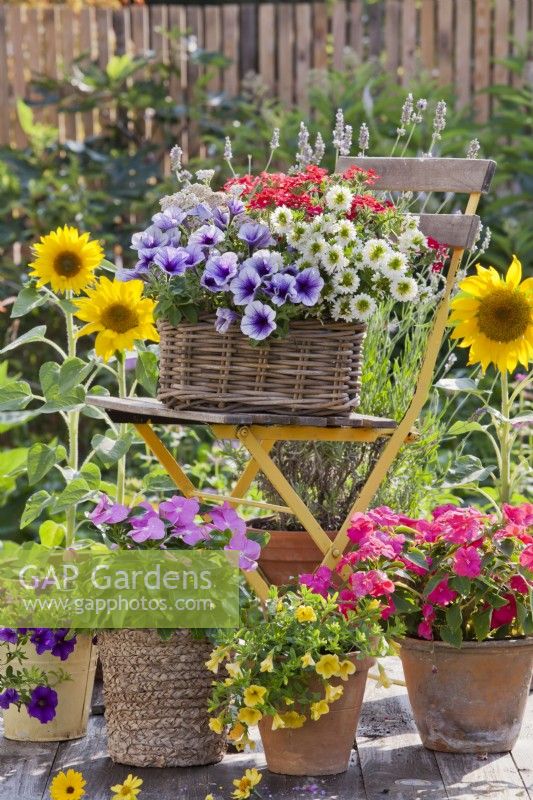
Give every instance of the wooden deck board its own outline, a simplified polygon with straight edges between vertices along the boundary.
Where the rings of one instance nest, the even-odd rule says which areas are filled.
[[[533,693],[530,698],[521,736],[512,754],[491,755],[487,757],[436,754],[423,748],[416,732],[404,687],[395,686],[385,690],[369,680],[358,732],[358,749],[353,751],[349,770],[344,775],[321,778],[299,778],[275,775],[268,772],[260,744],[256,753],[229,753],[219,765],[184,769],[142,769],[113,764],[107,755],[104,717],[95,714],[90,718],[88,736],[83,739],[69,742],[36,744],[0,740],[0,800],[48,800],[50,780],[60,769],[81,769],[87,781],[86,796],[92,800],[109,800],[109,786],[119,783],[131,772],[144,778],[143,797],[149,800],[203,800],[209,792],[218,800],[229,800],[233,789],[232,780],[254,765],[264,774],[260,787],[263,800],[426,800],[533,800]],[[398,659],[391,659],[386,663],[391,676],[402,678]]]

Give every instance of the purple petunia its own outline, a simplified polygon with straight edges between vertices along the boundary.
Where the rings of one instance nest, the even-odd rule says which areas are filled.
[[[64,628],[62,629],[57,629],[53,631],[54,643],[51,649],[52,655],[58,658],[62,661],[66,661],[76,647],[77,641],[76,635],[68,639],[66,637],[69,632],[69,629]]]
[[[35,628],[30,637],[30,641],[35,647],[36,653],[40,655],[49,650],[51,650],[54,644],[54,636],[52,630],[45,628]]]
[[[260,554],[261,550],[260,544],[252,540],[248,539],[244,533],[235,533],[232,537],[229,543],[224,549],[227,550],[239,551],[239,568],[249,571],[257,569],[257,560]]]
[[[245,308],[245,312],[241,322],[241,331],[247,336],[257,341],[267,338],[277,327],[275,320],[276,316],[276,311],[269,306],[258,301],[254,301]]]
[[[212,292],[217,292],[228,287],[229,283],[236,276],[238,269],[238,258],[236,253],[228,252],[218,256],[212,257],[208,260],[203,274],[200,281],[202,286]]]
[[[152,254],[156,252],[158,248],[167,244],[167,235],[159,227],[152,225],[144,231],[133,234],[131,244],[132,249],[137,250],[148,258]]]
[[[233,294],[233,300],[236,305],[246,305],[255,299],[255,294],[261,283],[261,279],[256,270],[251,266],[244,266],[230,284],[230,289]]]
[[[7,642],[12,644],[16,644],[18,640],[18,633],[14,629],[8,628],[0,628],[0,641]]]
[[[195,244],[204,247],[212,248],[221,242],[224,238],[224,233],[218,229],[215,225],[203,225],[191,234],[189,240],[189,244]]]
[[[196,217],[204,222],[208,222],[212,220],[213,216],[213,211],[210,206],[205,203],[199,203],[198,205],[192,208],[187,212],[188,216]]]
[[[230,214],[233,217],[237,216],[245,212],[245,207],[242,201],[238,198],[232,198],[227,202],[227,206]]]
[[[20,698],[19,694],[16,690],[12,688],[7,688],[4,692],[0,693],[0,708],[4,710],[8,709],[10,705],[19,702]]]
[[[187,498],[177,495],[160,504],[160,511],[163,517],[169,521],[173,527],[171,535],[180,538],[189,546],[193,546],[200,541],[209,539],[210,535],[203,527],[196,524],[194,520],[199,511],[199,503],[197,499],[193,498]]]
[[[91,521],[94,525],[109,524],[115,524],[124,521],[128,516],[131,510],[124,505],[112,503],[106,495],[101,494],[97,506],[88,516]]]
[[[196,266],[206,259],[203,250],[199,245],[193,244],[189,244],[184,248],[185,258],[185,264],[187,268],[192,268]]]
[[[274,241],[267,226],[260,223],[245,222],[240,228],[237,236],[248,245],[252,249],[267,247],[275,242]]]
[[[52,688],[45,686],[37,686],[32,691],[29,702],[27,704],[27,709],[28,715],[37,719],[43,724],[50,722],[56,715],[56,709],[58,701],[57,692]]]
[[[164,271],[171,275],[181,275],[186,271],[187,267],[188,254],[184,248],[176,248],[166,246],[158,250],[154,258],[154,263]]]
[[[229,211],[225,211],[217,207],[212,211],[212,218],[214,223],[220,230],[224,231],[228,227],[230,220],[230,215]]]
[[[319,270],[314,267],[309,267],[298,273],[295,278],[295,282],[293,294],[293,302],[301,303],[307,306],[313,306],[318,302],[321,291],[324,285],[324,281],[320,275]]]
[[[130,538],[137,543],[142,543],[148,540],[162,540],[165,536],[165,525],[151,505],[146,501],[139,504],[139,506],[145,509],[145,513],[131,520],[132,529],[129,533]]]
[[[180,225],[186,217],[188,215],[182,209],[177,206],[170,206],[162,212],[156,213],[152,218],[153,224],[159,228],[162,232],[166,232]]]
[[[228,530],[233,534],[240,534],[244,535],[246,532],[246,523],[226,500],[222,506],[213,508],[210,513],[212,524],[211,526],[213,530],[217,530],[222,532]]]
[[[295,279],[292,275],[284,273],[275,273],[265,286],[266,292],[270,295],[273,303],[278,306],[283,306],[288,299],[293,299],[295,284]]]
[[[238,319],[238,314],[230,309],[228,308],[219,308],[216,312],[215,330],[220,334],[225,334],[233,323]]]
[[[267,249],[257,251],[254,255],[243,262],[243,266],[250,266],[254,268],[261,278],[263,278],[271,275],[277,271],[282,260],[278,253],[272,253]]]

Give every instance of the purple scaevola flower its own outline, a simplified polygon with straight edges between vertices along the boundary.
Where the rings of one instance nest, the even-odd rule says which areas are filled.
[[[159,248],[154,258],[154,264],[161,268],[165,273],[172,275],[182,275],[187,269],[187,262],[189,255],[184,248],[167,247]]]
[[[254,301],[245,308],[245,313],[241,321],[241,331],[247,336],[257,341],[263,340],[271,334],[277,327],[275,320],[276,312],[269,306],[258,301]]]
[[[229,544],[224,547],[225,550],[232,550],[239,551],[239,568],[249,571],[257,569],[257,560],[262,549],[258,543],[247,538],[244,533],[235,533],[230,540]]]
[[[324,282],[317,268],[313,267],[309,267],[298,273],[295,278],[295,283],[292,298],[294,302],[303,304],[307,306],[313,306],[318,302]]]
[[[295,279],[292,275],[284,273],[275,273],[266,285],[265,289],[271,297],[273,303],[278,306],[284,305],[287,300],[292,298],[295,285]]]
[[[260,223],[245,222],[240,228],[237,236],[248,245],[252,249],[256,249],[266,247],[274,243],[268,227]]]
[[[237,216],[241,214],[245,211],[245,207],[242,201],[239,198],[233,197],[227,202],[227,207],[231,216],[233,217]]]
[[[52,630],[45,628],[35,628],[30,638],[31,643],[35,646],[36,653],[40,655],[49,650],[51,650],[54,644],[54,636]]]
[[[229,328],[238,318],[238,314],[230,309],[228,308],[219,308],[216,312],[215,330],[220,334],[225,334]]]
[[[212,216],[213,221],[217,228],[223,231],[228,227],[230,220],[230,215],[229,211],[225,211],[217,207],[213,209]]]
[[[88,516],[91,521],[94,525],[109,524],[114,524],[124,521],[130,513],[130,509],[123,505],[112,503],[107,495],[101,494],[97,506]]]
[[[160,247],[167,244],[167,236],[159,227],[152,225],[144,231],[133,234],[131,242],[131,248],[140,252],[142,251],[147,257],[156,251]]]
[[[254,255],[243,262],[243,266],[250,266],[254,268],[261,278],[269,276],[278,270],[279,262],[279,257],[277,253],[272,253],[268,250],[259,250]]]
[[[129,533],[130,538],[137,543],[142,543],[148,540],[159,540],[165,538],[165,525],[151,505],[146,501],[139,504],[142,508],[146,509],[146,513],[131,520],[132,529]]]
[[[201,203],[196,206],[187,212],[188,216],[196,217],[205,222],[211,221],[213,217],[213,211],[210,206],[205,203]]]
[[[62,661],[66,661],[70,655],[74,650],[77,643],[77,637],[75,636],[68,639],[66,637],[69,631],[68,629],[58,629],[53,632],[54,640],[54,644],[51,650],[52,655],[59,658]]]
[[[215,246],[221,242],[224,238],[224,233],[218,229],[215,225],[203,225],[191,234],[189,240],[189,244],[194,244],[210,248]]]
[[[199,542],[210,538],[209,533],[202,527],[196,524],[194,520],[199,511],[199,503],[197,499],[184,497],[177,495],[160,504],[160,511],[163,517],[172,523],[173,528],[170,535],[181,538],[188,545],[193,546]]]
[[[213,508],[210,512],[211,522],[212,520],[211,528],[222,532],[228,530],[234,535],[238,534],[243,535],[246,533],[246,523],[226,500],[222,506]]]
[[[247,305],[255,299],[255,294],[261,283],[261,279],[256,270],[251,266],[244,266],[230,284],[230,289],[234,296],[234,303],[237,305]]]
[[[156,213],[152,218],[153,224],[159,228],[162,232],[166,232],[179,226],[187,216],[186,212],[177,206],[170,206],[162,212]]]
[[[27,711],[30,716],[36,718],[43,724],[50,722],[56,716],[56,708],[58,701],[58,697],[56,691],[46,686],[37,686],[32,691],[29,702],[27,704]]]
[[[0,642],[5,642],[15,644],[18,642],[18,633],[14,629],[8,628],[0,628]]]
[[[203,274],[200,281],[202,286],[212,292],[217,292],[228,287],[231,280],[237,274],[238,268],[238,258],[236,253],[228,252],[218,256],[212,257],[208,260]]]
[[[11,704],[17,703],[20,699],[19,693],[13,688],[7,688],[4,692],[0,693],[0,709],[7,710]]]

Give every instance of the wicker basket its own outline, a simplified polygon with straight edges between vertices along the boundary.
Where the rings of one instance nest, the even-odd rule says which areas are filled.
[[[103,632],[98,636],[99,650],[103,667],[105,706],[109,753],[114,762],[140,767],[160,767],[205,765],[219,762],[225,754],[226,744],[224,736],[215,735],[209,728],[207,707],[213,676],[204,666],[213,648],[207,640],[194,639],[189,630],[178,630],[169,641],[162,641],[155,630],[117,630]]]
[[[362,346],[367,326],[338,323],[323,325],[315,320],[293,322],[286,338],[255,346],[237,329],[222,335],[215,333],[213,317],[195,323],[173,326],[166,322],[159,323],[160,341],[160,369],[158,399],[171,408],[184,410],[258,412],[270,414],[294,414],[318,416],[347,415],[358,404],[362,362]]]

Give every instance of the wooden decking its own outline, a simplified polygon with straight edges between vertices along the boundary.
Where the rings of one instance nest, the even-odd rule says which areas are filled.
[[[86,800],[110,800],[109,787],[121,781],[131,771],[145,779],[140,800],[203,800],[209,792],[218,800],[231,798],[232,780],[250,766],[256,766],[264,773],[259,789],[264,800],[482,800],[488,797],[498,800],[533,800],[533,695],[530,695],[528,709],[521,736],[512,754],[480,756],[464,756],[433,753],[422,748],[412,720],[405,690],[397,685],[385,690],[369,680],[357,738],[357,750],[353,751],[350,769],[344,775],[328,778],[291,778],[269,774],[262,753],[229,754],[221,764],[206,768],[178,769],[134,769],[113,764],[107,756],[104,718],[98,713],[91,716],[88,735],[85,739],[61,744],[24,744],[0,740],[0,800],[46,800],[51,779],[58,770],[71,768],[82,770],[87,781]],[[390,674],[401,677],[399,664],[390,659]]]

